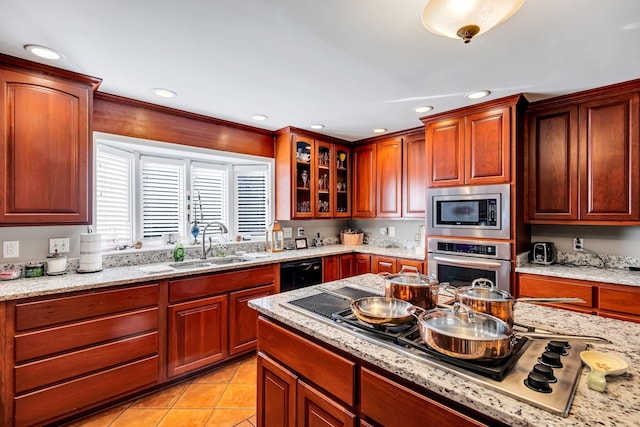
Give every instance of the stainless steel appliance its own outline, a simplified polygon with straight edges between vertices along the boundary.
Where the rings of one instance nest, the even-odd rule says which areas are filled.
[[[555,246],[553,242],[536,242],[532,244],[531,258],[531,262],[537,264],[548,265],[553,264],[556,260],[557,252]]]
[[[438,238],[428,238],[428,268],[429,274],[435,276],[439,282],[447,282],[456,287],[469,286],[473,280],[480,278],[488,278],[500,289],[510,292],[511,260],[511,246],[509,242],[497,241],[473,241]]]
[[[471,186],[427,189],[427,234],[431,236],[454,236],[474,238],[486,238],[507,239],[511,238],[510,221],[510,184],[505,184],[486,186]]]
[[[282,292],[301,288],[322,283],[322,258],[312,258],[308,259],[281,263],[281,267],[280,288]]]
[[[471,361],[449,357],[430,348],[422,342],[417,325],[413,322],[409,324],[387,328],[375,327],[357,320],[349,308],[351,299],[380,294],[375,290],[353,285],[348,285],[328,293],[323,292],[293,300],[283,305],[287,307],[331,325],[358,337],[434,367],[442,369],[491,389],[550,412],[566,417],[569,412],[582,367],[580,352],[588,348],[585,343],[577,341],[555,341],[547,339],[535,340],[520,338],[508,357],[490,362]],[[513,327],[528,331],[535,330],[522,325],[517,324]],[[342,298],[334,293],[347,296]]]

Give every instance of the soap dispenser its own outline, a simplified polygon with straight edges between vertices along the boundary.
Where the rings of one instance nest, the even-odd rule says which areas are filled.
[[[184,261],[184,247],[182,243],[179,243],[175,246],[173,254],[174,262],[180,262]]]

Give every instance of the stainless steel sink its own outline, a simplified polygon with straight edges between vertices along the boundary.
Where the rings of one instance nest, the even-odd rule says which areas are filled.
[[[205,260],[198,260],[179,262],[168,264],[171,267],[175,269],[190,269],[203,268],[210,267],[218,265],[224,265],[237,263],[249,261],[247,259],[237,256],[229,256],[227,257],[217,257],[209,258]]]
[[[220,265],[237,263],[249,261],[245,258],[244,258],[237,256],[228,256],[226,257],[216,257],[208,259],[206,260],[209,262],[213,264]]]
[[[197,260],[199,261],[192,261],[178,262],[170,264],[168,265],[171,267],[177,269],[184,269],[203,268],[212,266],[213,265],[209,262],[202,260],[203,261]]]

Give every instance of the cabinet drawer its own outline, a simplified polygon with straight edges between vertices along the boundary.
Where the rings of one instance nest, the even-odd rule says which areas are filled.
[[[169,297],[170,303],[208,296],[258,286],[274,282],[274,266],[266,266],[264,267],[254,268],[243,270],[237,270],[226,273],[212,274],[170,281],[169,284]]]
[[[419,394],[365,368],[361,368],[360,379],[361,415],[379,425],[386,426],[421,427],[430,424],[428,420],[436,421],[432,424],[443,427],[474,426],[484,426],[486,425],[444,405]],[[402,408],[402,410],[390,410],[390,408]]]
[[[38,301],[16,304],[16,331],[21,331],[81,320],[153,306],[157,306],[159,298],[159,284],[152,284],[131,288],[110,290],[110,291],[101,290],[94,293],[54,298]]]
[[[15,390],[17,394],[47,385],[57,383],[75,377],[111,367],[158,353],[158,332],[152,332],[147,334],[117,341],[60,355],[15,367]]]
[[[123,314],[71,324],[33,332],[17,334],[15,338],[15,359],[16,363],[35,358],[109,341],[128,336],[158,329],[158,308],[152,308],[133,313]]]
[[[534,275],[520,274],[518,279],[519,293],[518,297],[576,297],[581,298],[587,302],[583,303],[577,303],[569,305],[584,307],[593,307],[593,286],[576,280],[552,278]],[[557,306],[560,307],[565,306],[565,304]]]
[[[327,391],[351,407],[355,405],[354,391],[356,364],[351,361],[337,355],[330,351],[260,317],[258,321],[258,341],[260,345],[260,350],[265,352],[281,362],[293,371]]]
[[[15,412],[15,426],[29,426],[69,416],[76,412],[96,406],[112,398],[119,397],[138,389],[156,384],[158,380],[159,362],[158,356],[153,356],[148,358],[117,367],[109,370],[82,377],[35,392],[14,398]]]
[[[599,308],[605,310],[613,311],[626,314],[640,315],[640,304],[637,303],[640,298],[640,288],[636,289],[613,288],[605,287],[604,286],[599,288]]]

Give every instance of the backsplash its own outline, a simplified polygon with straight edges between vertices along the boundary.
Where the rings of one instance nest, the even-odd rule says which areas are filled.
[[[640,266],[640,258],[625,256],[619,256],[607,254],[596,254],[588,251],[582,252],[566,252],[558,251],[557,256],[557,264],[580,266],[589,266],[603,268],[606,264],[606,268],[617,269],[625,269],[629,266]],[[516,262],[516,267],[525,267],[529,262],[529,251],[518,255]]]

